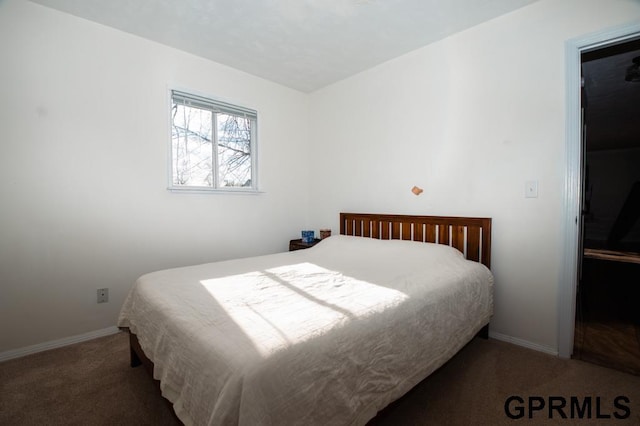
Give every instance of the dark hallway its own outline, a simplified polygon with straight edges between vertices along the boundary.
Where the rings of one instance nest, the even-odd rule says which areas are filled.
[[[640,375],[640,293],[640,260],[636,259],[639,263],[585,257],[583,265],[583,279],[580,285],[574,351],[575,358],[634,374]]]
[[[577,299],[576,322],[573,357],[605,366],[640,375],[640,122],[636,108],[640,103],[640,40],[636,39],[582,54],[583,88],[582,92],[584,156],[582,201],[583,205],[582,259]]]

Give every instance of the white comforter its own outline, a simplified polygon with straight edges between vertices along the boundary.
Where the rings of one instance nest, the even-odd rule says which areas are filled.
[[[394,240],[390,241],[335,235],[309,249],[153,272],[138,279],[122,307],[118,323],[136,334],[145,353],[155,364],[154,376],[161,381],[162,394],[173,403],[177,415],[186,425],[362,425],[449,359],[488,322],[492,313],[492,273],[480,263],[466,261],[458,251],[447,246]]]

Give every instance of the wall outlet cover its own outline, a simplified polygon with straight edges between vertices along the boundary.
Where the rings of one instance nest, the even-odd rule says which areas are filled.
[[[107,288],[97,289],[97,303],[104,303],[108,302],[109,298],[109,289]]]

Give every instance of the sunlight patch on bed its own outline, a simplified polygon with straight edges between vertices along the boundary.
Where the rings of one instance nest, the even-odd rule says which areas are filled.
[[[398,305],[409,297],[405,294],[396,290],[346,276],[339,272],[326,269],[311,263],[299,263],[265,270],[200,281],[231,318],[253,342],[262,355],[266,356],[278,350],[323,334],[334,328],[342,326],[351,321],[360,319]]]

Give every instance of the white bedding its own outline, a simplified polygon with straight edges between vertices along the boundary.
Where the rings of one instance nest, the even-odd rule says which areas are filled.
[[[481,264],[465,260],[461,253],[449,246],[394,240],[390,241],[335,235],[309,249],[160,271],[139,277],[122,307],[118,324],[135,332],[145,353],[155,364],[154,377],[160,380],[163,395],[173,403],[177,416],[187,425],[343,425],[363,425],[381,409],[398,398],[454,355],[488,322],[492,313],[492,273]]]

